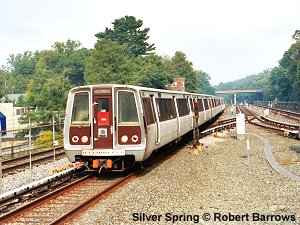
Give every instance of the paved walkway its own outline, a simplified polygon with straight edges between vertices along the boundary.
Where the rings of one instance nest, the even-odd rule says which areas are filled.
[[[248,133],[256,137],[262,141],[263,141],[264,145],[264,150],[266,158],[269,163],[273,169],[282,175],[293,179],[297,181],[300,181],[300,177],[291,173],[287,171],[282,167],[278,164],[272,152],[272,149],[270,144],[267,138],[265,138],[259,135],[252,133]]]

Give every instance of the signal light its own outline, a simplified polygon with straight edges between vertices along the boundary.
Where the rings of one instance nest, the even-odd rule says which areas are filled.
[[[106,168],[112,168],[113,161],[111,159],[107,159],[109,160],[106,160]]]
[[[196,119],[198,118],[199,114],[198,108],[199,104],[197,100],[195,98],[194,107],[194,111]]]
[[[96,159],[92,161],[92,167],[95,169],[99,167],[99,161]]]

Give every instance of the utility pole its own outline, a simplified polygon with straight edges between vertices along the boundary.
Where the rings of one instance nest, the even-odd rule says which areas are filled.
[[[33,180],[32,171],[32,141],[31,126],[31,121],[29,116],[29,154],[30,170],[30,178],[31,182]]]

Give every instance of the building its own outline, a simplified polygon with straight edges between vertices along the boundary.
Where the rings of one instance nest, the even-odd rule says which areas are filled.
[[[1,131],[2,135],[5,135],[6,133],[6,118],[0,111],[0,118],[1,126],[0,126],[2,133]]]
[[[168,84],[167,87],[169,90],[178,91],[185,91],[185,78],[174,78],[173,81],[173,83]]]
[[[27,112],[27,108],[23,107],[14,107],[14,103],[0,103],[0,113],[5,117],[5,121],[4,119],[1,119],[7,123],[1,127],[6,127],[6,136],[9,137],[14,137],[15,133],[19,132],[15,130],[22,129],[28,127],[28,125],[24,124],[25,125],[20,124],[19,121],[20,118],[23,113]]]

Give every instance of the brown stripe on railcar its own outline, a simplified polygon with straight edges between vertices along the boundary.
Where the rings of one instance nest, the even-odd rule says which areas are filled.
[[[121,145],[134,145],[141,144],[141,131],[140,126],[118,126],[118,144]],[[128,138],[129,139],[125,142],[122,141],[122,137],[126,135]]]

